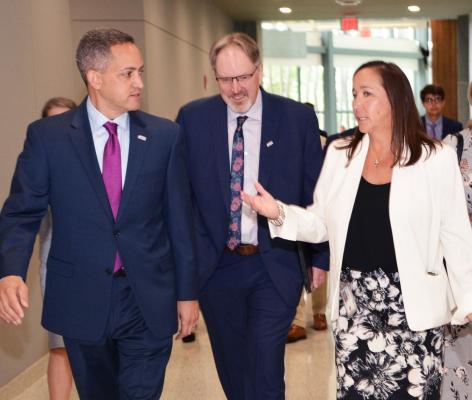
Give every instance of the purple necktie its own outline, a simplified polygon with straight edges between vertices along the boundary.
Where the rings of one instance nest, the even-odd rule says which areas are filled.
[[[103,159],[103,168],[102,175],[115,222],[117,217],[121,197],[122,189],[121,156],[120,146],[117,134],[117,130],[118,124],[108,121],[103,125],[109,133],[109,137],[104,148]],[[114,273],[121,268],[121,260],[117,251],[114,266]]]
[[[436,131],[436,127],[437,127],[436,123],[433,123],[430,125],[431,129],[431,136],[436,139],[441,139],[438,136],[437,132]]]

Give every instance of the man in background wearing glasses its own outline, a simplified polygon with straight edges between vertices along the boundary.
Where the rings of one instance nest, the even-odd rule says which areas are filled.
[[[425,115],[421,117],[423,124],[428,135],[429,136],[436,139],[441,140],[449,134],[458,132],[462,130],[462,124],[458,121],[443,116],[442,113],[445,103],[445,94],[444,90],[441,86],[431,84],[425,86],[420,93],[421,100],[426,111]]]
[[[313,191],[323,161],[316,114],[303,104],[284,98],[266,93],[260,86],[263,74],[258,46],[248,35],[234,32],[218,40],[210,50],[210,60],[218,85],[220,95],[191,102],[180,110],[177,121],[182,127],[186,141],[196,226],[196,251],[200,282],[200,304],[208,329],[214,357],[220,380],[227,398],[233,400],[284,399],[284,351],[287,334],[300,298],[302,283],[296,244],[270,237],[266,219],[259,217],[240,201],[241,190],[255,194],[254,183],[259,182],[277,198],[290,204],[306,206],[312,202]],[[318,254],[312,265],[327,268],[327,254]],[[316,276],[324,278],[326,272],[316,267]]]

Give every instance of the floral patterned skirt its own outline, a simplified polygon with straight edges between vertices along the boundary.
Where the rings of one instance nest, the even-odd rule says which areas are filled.
[[[426,400],[439,399],[443,369],[444,327],[436,328],[423,331],[410,331],[406,321],[398,273],[386,273],[381,269],[366,273],[344,267],[341,274],[341,286],[348,285],[358,308],[351,316],[347,316],[347,309],[341,296],[339,302],[339,318],[333,325],[335,340],[335,359],[337,371],[337,399],[415,399]]]
[[[472,323],[461,326],[448,325],[445,338],[444,361],[445,372],[443,380],[441,400],[472,400]]]

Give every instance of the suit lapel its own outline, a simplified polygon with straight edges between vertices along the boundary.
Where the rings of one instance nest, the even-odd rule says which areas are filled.
[[[126,175],[124,186],[117,217],[117,220],[119,220],[129,200],[132,193],[132,189],[137,178],[148,146],[147,140],[149,140],[148,135],[145,130],[145,125],[136,112],[129,112],[130,122],[130,132],[129,151]]]
[[[229,213],[230,197],[230,172],[228,134],[227,111],[227,106],[219,96],[216,101],[218,101],[214,115],[211,117],[213,121],[211,132],[215,150],[218,175],[220,187],[223,195],[226,209]]]
[[[263,102],[262,115],[261,140],[260,147],[259,176],[259,181],[265,188],[267,186],[272,169],[276,161],[277,148],[279,135],[278,128],[280,120],[280,114],[277,103],[273,101],[268,94],[261,90]]]
[[[102,176],[96,155],[92,134],[86,108],[86,100],[84,100],[80,106],[76,110],[71,123],[72,130],[70,131],[69,136],[77,152],[86,173],[96,194],[108,217],[113,221],[113,216],[104,184]]]

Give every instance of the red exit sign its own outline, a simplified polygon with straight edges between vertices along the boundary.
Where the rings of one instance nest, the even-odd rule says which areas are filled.
[[[358,30],[358,19],[355,17],[343,17],[341,20],[341,30],[344,31],[354,30]]]

